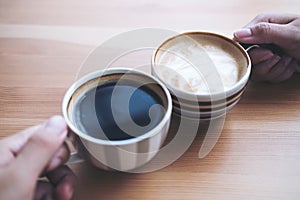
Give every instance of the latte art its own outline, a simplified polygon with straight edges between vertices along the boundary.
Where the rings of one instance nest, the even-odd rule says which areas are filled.
[[[226,91],[238,82],[240,78],[240,73],[238,60],[229,52],[227,52],[222,45],[212,43],[208,40],[203,41],[186,38],[183,40],[174,41],[174,44],[164,49],[158,57],[156,61],[158,65],[155,70],[159,77],[167,84],[177,89],[182,90],[196,94],[208,94]]]
[[[245,90],[251,71],[251,61],[249,56],[242,46],[231,39],[219,34],[208,32],[188,32],[176,35],[163,42],[155,51],[152,58],[151,73],[162,81],[167,87],[172,95],[173,111],[175,115],[189,119],[196,120],[211,120],[223,116],[237,104]]]

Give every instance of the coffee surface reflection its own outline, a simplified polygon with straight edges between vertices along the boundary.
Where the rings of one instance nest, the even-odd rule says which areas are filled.
[[[152,84],[146,84],[140,87],[136,87],[135,81],[127,81],[126,84],[117,84],[116,82],[112,82],[100,85],[85,92],[77,102],[78,111],[74,119],[79,129],[95,138],[107,140],[125,140],[141,136],[155,127],[162,119],[165,113],[163,107],[163,103],[157,94],[150,89]]]

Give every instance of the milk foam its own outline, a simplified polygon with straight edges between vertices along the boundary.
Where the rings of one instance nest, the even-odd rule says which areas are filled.
[[[197,94],[207,94],[225,91],[239,81],[239,66],[235,58],[219,46],[208,44],[202,44],[192,40],[188,40],[186,41],[181,41],[172,46],[167,48],[167,51],[162,52],[156,61],[157,65],[155,69],[161,79],[166,83],[177,89],[190,92]]]

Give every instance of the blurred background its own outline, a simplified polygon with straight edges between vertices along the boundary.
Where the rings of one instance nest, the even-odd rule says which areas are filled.
[[[120,0],[88,0],[84,1],[80,0],[41,1],[27,0],[20,1],[14,0],[0,0],[0,37],[23,37],[46,38],[90,45],[94,45],[116,34],[129,30],[148,27],[169,29],[175,31],[198,30],[207,30],[214,31],[231,36],[234,30],[243,26],[258,14],[264,12],[298,13],[300,9],[300,2],[296,0],[205,0],[129,0],[124,1]]]

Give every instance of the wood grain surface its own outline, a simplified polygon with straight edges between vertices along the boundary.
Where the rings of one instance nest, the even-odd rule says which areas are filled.
[[[35,1],[31,0],[17,1],[0,0],[0,138],[6,137],[32,125],[39,124],[54,114],[61,114],[61,105],[64,94],[70,85],[75,81],[82,62],[97,45],[120,33],[140,28],[162,28],[176,31],[203,30],[218,32],[231,37],[233,31],[243,26],[260,12],[300,13],[300,0],[267,0],[263,1],[253,0],[238,1],[234,0],[213,1],[195,0],[180,1],[136,0],[125,1],[115,0],[105,1],[55,0]],[[212,151],[203,159],[198,159],[198,152],[205,135],[199,133],[190,147],[178,160],[161,170],[149,173],[136,174],[100,171],[84,163],[70,166],[78,176],[78,186],[73,199],[219,199],[281,199],[288,200],[300,198],[300,75],[295,75],[290,80],[280,84],[250,83],[241,101],[228,113],[221,136]],[[136,61],[133,57],[119,65],[129,66]],[[172,129],[176,124],[176,120],[173,120]]]

